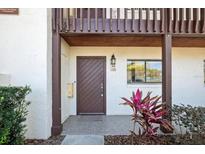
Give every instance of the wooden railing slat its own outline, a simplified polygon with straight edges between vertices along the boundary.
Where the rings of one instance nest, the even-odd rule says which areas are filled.
[[[201,22],[201,33],[205,33],[205,8],[201,8],[200,11],[201,15],[200,16],[201,20],[200,18]]]
[[[167,30],[170,34],[172,31],[172,15],[173,9],[171,8],[170,7],[167,11],[168,21],[168,25]]]
[[[57,22],[56,24],[57,15],[57,11],[56,10],[58,9],[54,8],[52,10],[52,27],[53,31],[56,31],[56,26]]]
[[[119,33],[120,29],[120,8],[117,8],[117,30]]]
[[[165,11],[162,7],[160,10],[160,21],[161,19],[160,26],[160,31],[163,32],[164,32],[164,15]]]
[[[153,26],[153,31],[156,32],[157,30],[156,31],[157,25],[157,8],[153,8],[153,21],[154,19]]]
[[[135,30],[135,9],[133,8],[131,9],[132,13],[132,22],[131,31],[134,32]]]
[[[111,33],[113,29],[112,26],[112,8],[110,8],[110,31]]]
[[[150,9],[148,7],[146,10],[146,31],[149,32],[150,26],[149,27],[150,23]]]
[[[60,14],[59,21],[59,28],[61,32],[63,29],[63,8],[60,8],[59,10]]]
[[[105,16],[106,12],[106,10],[107,9],[103,8],[102,13],[102,19],[103,17],[102,22],[102,30],[104,33],[105,29],[105,22],[106,14]]]
[[[69,31],[70,29],[70,10],[71,9],[67,8],[67,14],[66,27],[66,31]]]
[[[90,12],[90,8],[88,8],[87,15],[87,20],[88,26],[87,27],[89,33],[91,30],[91,25]]]
[[[83,10],[84,9],[80,8],[80,31],[83,31]]]
[[[127,8],[125,8],[124,11],[124,31],[127,32]]]
[[[180,15],[179,17],[180,19],[180,32],[183,33],[184,31],[184,9],[182,8],[181,7],[179,11]]]
[[[174,32],[177,33],[178,31],[178,19],[179,15],[178,17],[179,13],[178,8],[174,8]]]
[[[97,33],[98,29],[98,10],[99,9],[95,8],[95,30]]]
[[[187,33],[190,33],[191,31],[191,10],[192,9],[188,8],[186,10],[186,19],[187,23],[186,27]]]
[[[73,11],[73,31],[76,31],[76,26],[77,12],[77,8],[74,8]]]
[[[142,8],[139,8],[139,32],[142,32]]]
[[[199,9],[198,8],[194,8],[193,10],[193,14],[194,26],[194,32],[197,33],[199,32]]]

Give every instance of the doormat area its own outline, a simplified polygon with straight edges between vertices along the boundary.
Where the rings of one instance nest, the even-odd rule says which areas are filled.
[[[92,116],[87,116],[83,115],[85,116],[79,116],[78,120],[80,121],[87,122],[85,121],[92,122],[93,121],[94,122],[99,121],[103,121],[103,116],[96,116],[98,115]]]
[[[104,145],[104,136],[102,135],[66,135],[66,136],[62,142],[61,144],[64,145]]]

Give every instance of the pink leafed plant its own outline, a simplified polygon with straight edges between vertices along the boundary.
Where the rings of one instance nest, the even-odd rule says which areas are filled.
[[[142,129],[142,131],[139,127],[139,135],[152,136],[156,136],[160,124],[167,132],[171,132],[173,131],[173,127],[169,122],[169,121],[163,118],[167,113],[164,106],[166,104],[160,103],[161,96],[159,96],[151,97],[151,92],[148,92],[146,96],[147,97],[142,98],[142,91],[139,90],[141,89],[137,89],[136,93],[133,92],[133,96],[129,99],[123,97],[122,99],[126,102],[122,103],[123,105],[127,105],[131,107],[133,111],[132,118],[132,120],[134,124],[133,131],[130,131],[136,135],[135,130],[135,126],[137,122],[141,127]]]

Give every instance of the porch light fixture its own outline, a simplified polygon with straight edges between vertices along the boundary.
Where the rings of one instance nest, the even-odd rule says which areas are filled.
[[[112,70],[115,70],[116,63],[116,59],[114,53],[111,57],[111,64]]]

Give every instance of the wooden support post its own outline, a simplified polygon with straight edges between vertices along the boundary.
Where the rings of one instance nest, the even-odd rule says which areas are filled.
[[[162,102],[167,104],[166,105],[165,107],[168,112],[167,116],[163,117],[166,119],[170,121],[171,123],[172,112],[171,114],[172,102],[172,66],[172,37],[170,33],[168,31],[169,27],[165,24],[165,34],[162,35]],[[167,16],[168,11],[166,8],[164,20],[165,23],[169,22]],[[168,133],[162,128],[161,126],[161,130],[165,133]]]
[[[172,47],[172,36],[169,34],[164,34],[162,37],[162,102],[166,103],[166,109],[168,110],[168,114],[165,118],[170,121],[171,121],[171,117],[172,99],[172,79],[171,81],[172,75],[172,51],[171,53]]]
[[[172,80],[171,82],[172,74],[172,64],[171,60],[172,55],[171,51],[172,45],[172,36],[169,34],[164,34],[162,37],[162,102],[166,104],[165,107],[165,108],[167,111],[167,115],[162,118],[166,119],[171,122],[172,120],[172,111],[171,113],[172,105]],[[162,127],[160,127],[162,132],[167,133],[171,133],[173,132],[168,132]]]
[[[56,28],[52,33],[52,125],[51,132],[52,136],[58,135],[60,134],[62,130],[61,117],[61,38],[59,32],[59,30],[60,28],[58,23],[55,24]],[[60,16],[59,11],[52,11],[58,13],[55,15],[53,15],[57,17],[58,20],[59,14]]]

